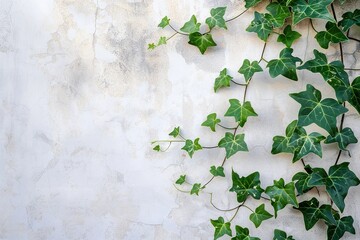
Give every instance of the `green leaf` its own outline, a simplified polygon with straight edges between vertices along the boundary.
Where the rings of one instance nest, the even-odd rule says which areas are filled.
[[[186,175],[181,175],[176,181],[175,183],[181,185],[186,181]]]
[[[156,46],[155,43],[149,43],[148,46],[148,50],[152,50],[155,49]]]
[[[340,149],[343,150],[347,150],[346,148],[349,144],[353,143],[357,143],[358,141],[353,132],[350,128],[345,128],[338,132],[333,136],[330,135],[326,138],[325,143],[333,143],[337,142]]]
[[[245,0],[245,8],[250,8],[255,6],[263,0]]]
[[[157,46],[164,45],[167,43],[167,38],[163,36],[161,36],[158,41],[158,42]]]
[[[277,42],[281,42],[286,45],[286,47],[290,48],[295,40],[296,40],[302,36],[301,34],[296,31],[292,31],[291,26],[292,25],[288,25],[284,30],[283,33],[278,36]]]
[[[266,8],[270,13],[272,15],[266,14],[266,18],[272,23],[273,27],[278,28],[283,26],[285,22],[286,19],[291,16],[291,14],[289,9],[290,8],[279,3],[273,2],[274,3],[270,3]]]
[[[225,177],[224,170],[225,169],[221,166],[215,167],[216,166],[211,166],[210,171],[210,172],[214,177],[218,176]]]
[[[347,216],[337,220],[337,221],[335,225],[328,225],[328,228],[327,233],[328,239],[334,240],[338,240],[342,238],[346,231],[347,232],[354,234],[355,234],[355,230],[353,226],[353,222],[354,222],[353,218],[351,216]]]
[[[343,107],[340,103],[333,99],[328,98],[321,100],[321,92],[313,87],[312,85],[308,84],[306,89],[307,90],[299,93],[293,93],[289,95],[300,104],[302,104],[298,115],[299,118],[298,123],[299,126],[307,126],[313,123],[326,130],[331,134],[335,134],[337,131],[336,121],[336,117],[348,111],[345,107]]]
[[[169,25],[170,19],[166,16],[164,17],[163,17],[161,21],[158,25],[158,27],[164,28]]]
[[[262,221],[269,219],[273,217],[273,215],[266,211],[265,208],[265,204],[262,204],[254,210],[256,211],[252,213],[249,218],[253,222],[257,229],[260,225],[261,225]]]
[[[237,193],[237,201],[241,203],[245,201],[246,200],[248,196],[252,196],[255,199],[260,199],[261,195],[264,191],[261,187],[260,176],[259,172],[255,172],[246,177],[240,177],[237,173],[232,170],[232,180],[233,184],[230,190],[228,191],[233,192]]]
[[[199,195],[199,191],[205,188],[203,187],[202,187],[200,183],[195,183],[195,185],[194,183],[190,192],[191,196],[192,195],[194,194]]]
[[[255,11],[254,16],[255,16],[253,21],[251,23],[247,28],[246,31],[250,32],[254,32],[257,33],[258,37],[264,41],[266,41],[273,30],[273,25],[266,16],[270,15],[268,14],[263,14]]]
[[[271,152],[272,154],[285,153],[294,153],[295,149],[296,148],[292,145],[290,145],[290,141],[296,128],[297,128],[297,120],[294,120],[287,126],[286,131],[286,136],[275,136],[273,139],[273,143]]]
[[[211,219],[211,223],[214,227],[215,228],[214,235],[214,240],[215,240],[225,235],[227,235],[232,236],[232,232],[231,227],[230,229],[231,223],[229,222],[225,222],[223,217],[220,217],[216,220]]]
[[[172,132],[169,133],[169,136],[173,136],[175,139],[178,135],[179,137],[180,131],[180,127],[175,127]]]
[[[296,63],[298,62],[302,63],[302,61],[300,58],[292,56],[293,50],[292,48],[285,48],[280,52],[279,59],[270,60],[267,66],[269,69],[270,76],[274,78],[280,75],[284,75],[283,76],[296,81],[298,80],[296,72]]]
[[[275,229],[274,232],[274,236],[273,240],[296,240],[291,236],[288,237],[286,233],[286,232],[283,231],[278,229]]]
[[[182,149],[188,152],[189,156],[192,158],[193,155],[195,151],[201,150],[202,148],[202,147],[199,143],[199,138],[196,138],[194,141],[194,143],[192,140],[188,139],[185,141],[185,145]]]
[[[299,172],[294,175],[292,179],[292,181],[295,181],[295,186],[297,191],[299,195],[301,195],[307,192],[313,188],[308,185],[308,182],[311,176],[312,171],[313,172],[311,167],[308,165],[307,164],[304,168],[306,172]]]
[[[358,77],[354,79],[351,85],[351,86],[346,89],[346,93],[348,102],[360,113],[360,77]]]
[[[328,49],[329,45],[330,42],[334,43],[338,43],[343,42],[348,40],[348,39],[344,33],[338,28],[336,23],[331,22],[327,22],[326,26],[326,31],[321,31],[317,33],[315,37],[321,47],[325,49]]]
[[[296,197],[295,190],[295,186],[293,182],[291,182],[285,185],[284,181],[281,177],[279,181],[274,180],[274,185],[266,187],[265,193],[271,198],[271,204],[274,208],[275,214],[275,219],[277,216],[277,212],[282,209],[287,205],[290,204],[296,207],[298,207],[298,203]]]
[[[260,240],[260,238],[255,237],[251,237],[249,234],[249,230],[248,228],[244,228],[240,226],[237,225],[235,228],[236,232],[236,236],[230,239],[235,240]]]
[[[345,205],[344,200],[348,193],[350,187],[359,185],[360,181],[357,177],[348,167],[349,163],[346,162],[330,167],[328,175],[323,168],[313,168],[313,173],[312,173],[308,183],[309,186],[319,186],[326,185],[326,190],[329,194],[331,198],[334,202],[341,212],[343,212]]]
[[[353,12],[347,12],[342,15],[342,19],[339,23],[339,27],[340,26],[344,29],[341,29],[345,32],[347,31],[354,25],[360,26],[360,9],[357,9]]]
[[[238,122],[241,127],[243,127],[246,122],[248,117],[253,116],[258,116],[257,114],[252,107],[250,102],[248,101],[246,101],[242,106],[239,100],[235,99],[230,99],[229,102],[230,102],[230,106],[225,114],[225,116],[230,116],[234,117],[236,122]]]
[[[295,0],[291,3],[293,14],[293,24],[295,25],[297,24],[304,19],[309,18],[315,19],[313,18],[324,19],[330,21],[335,21],[331,14],[329,12],[327,6],[332,3],[333,0],[307,0],[309,1],[303,0]]]
[[[202,123],[201,126],[211,127],[209,128],[214,132],[215,132],[215,128],[217,124],[221,122],[221,120],[217,118],[217,114],[216,113],[212,113],[207,116],[207,120]]]
[[[244,75],[246,83],[250,82],[249,81],[253,76],[256,72],[262,72],[263,70],[259,64],[258,61],[254,61],[250,63],[251,62],[247,59],[245,59],[242,65],[238,71],[239,73]]]
[[[300,203],[298,208],[294,208],[302,212],[304,219],[305,226],[306,230],[308,230],[312,228],[318,221],[318,220],[322,219],[327,223],[332,225],[336,224],[336,221],[332,213],[332,207],[329,205],[325,205],[319,206],[319,202],[316,198],[312,198],[312,199],[308,201],[304,201]]]
[[[216,46],[217,45],[212,38],[212,35],[208,33],[204,34],[202,34],[198,32],[194,32],[189,35],[189,44],[198,47],[198,48],[202,54],[204,54],[208,47]]]
[[[296,131],[293,136],[290,143],[295,149],[294,153],[293,162],[295,162],[299,160],[305,156],[310,153],[314,153],[320,157],[322,157],[322,150],[320,142],[325,139],[325,137],[318,133],[314,132],[308,135],[305,130],[303,131]]]
[[[248,151],[248,148],[246,143],[244,140],[245,135],[243,134],[237,134],[235,137],[234,134],[227,132],[226,134],[225,132],[225,137],[220,140],[218,144],[219,147],[221,148],[225,148],[226,152],[226,158],[229,158],[236,153],[240,151]]]
[[[216,93],[218,89],[225,87],[230,87],[230,82],[233,78],[233,77],[227,74],[227,70],[225,67],[220,73],[218,77],[215,80],[214,86],[214,90]]]
[[[155,151],[159,152],[161,150],[159,145],[157,145],[152,149]]]
[[[211,29],[217,26],[217,27],[227,29],[226,24],[224,17],[226,11],[226,7],[217,7],[210,10],[211,17],[210,17],[206,19],[206,23],[209,27]]]
[[[184,24],[183,27],[180,28],[180,31],[185,32],[190,34],[193,33],[197,32],[201,29],[200,28],[201,23],[198,23],[195,15],[192,15],[192,16],[189,21]]]

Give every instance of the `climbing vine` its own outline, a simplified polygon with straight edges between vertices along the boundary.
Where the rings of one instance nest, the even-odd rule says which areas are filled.
[[[307,70],[313,73],[319,73],[322,77],[334,90],[336,98],[323,98],[321,92],[309,83],[303,91],[289,94],[290,98],[299,103],[298,118],[289,123],[284,130],[286,134],[273,137],[272,154],[292,154],[292,162],[302,161],[304,171],[296,173],[290,182],[285,182],[282,178],[274,180],[272,185],[264,187],[260,182],[260,172],[253,172],[246,176],[241,176],[233,170],[231,174],[232,186],[229,191],[236,193],[238,206],[226,210],[217,208],[212,202],[212,194],[210,202],[220,212],[234,212],[233,217],[227,222],[222,216],[209,220],[214,229],[214,240],[227,235],[236,240],[259,240],[251,235],[248,229],[239,224],[232,228],[233,221],[240,208],[247,208],[251,213],[248,218],[257,228],[266,220],[277,217],[280,211],[289,205],[303,214],[305,229],[309,230],[319,221],[326,223],[328,239],[335,240],[341,239],[346,232],[355,234],[353,216],[343,216],[345,205],[345,199],[351,187],[359,185],[360,180],[350,168],[350,162],[341,162],[342,151],[350,154],[347,146],[359,142],[350,126],[344,126],[344,121],[350,107],[360,113],[360,77],[350,79],[348,72],[360,70],[344,67],[343,45],[350,41],[360,42],[356,37],[351,34],[351,30],[360,26],[360,9],[348,9],[338,21],[336,8],[340,6],[346,10],[348,3],[344,0],[335,1],[331,0],[244,0],[245,10],[234,17],[226,19],[226,7],[211,8],[209,16],[205,21],[208,31],[200,32],[201,25],[194,14],[178,31],[170,22],[169,17],[164,16],[158,26],[162,28],[170,27],[174,32],[170,37],[161,36],[157,43],[148,43],[148,49],[152,50],[166,43],[175,36],[180,35],[188,38],[188,43],[198,48],[201,54],[205,54],[208,49],[217,45],[212,35],[214,29],[227,29],[227,24],[239,18],[251,8],[255,9],[253,18],[246,30],[255,34],[264,42],[259,59],[245,59],[238,71],[243,77],[243,82],[235,81],[226,68],[222,69],[214,83],[214,93],[235,84],[243,87],[243,99],[229,99],[229,106],[224,116],[233,118],[235,127],[223,126],[217,113],[210,113],[201,125],[214,132],[220,127],[226,131],[216,146],[203,146],[198,138],[189,140],[183,136],[179,127],[175,127],[169,135],[173,139],[152,141],[154,151],[167,151],[172,143],[183,143],[182,149],[192,158],[197,151],[214,148],[225,148],[225,155],[220,165],[210,167],[210,179],[204,183],[189,183],[186,175],[180,175],[173,185],[180,191],[198,195],[216,178],[225,177],[224,169],[226,161],[239,152],[248,152],[245,133],[240,133],[246,122],[259,115],[247,99],[247,91],[256,73],[261,72],[267,68],[272,79],[281,76],[293,81],[298,81],[298,72]],[[340,60],[329,62],[326,55],[317,49],[313,50],[313,59],[302,59],[293,55],[293,45],[302,35],[293,29],[299,22],[307,22],[315,33],[315,38],[320,48],[327,49],[330,44],[337,45],[340,53]],[[322,144],[338,144],[338,154],[334,160],[327,159],[328,169],[313,167],[305,163],[305,157],[312,153],[322,158]],[[269,60],[264,58],[270,34],[278,34],[277,41],[285,45],[278,58]],[[312,190],[316,191],[320,194],[327,194],[332,201],[327,204],[321,204],[316,197],[299,203],[298,197]],[[275,229],[273,239],[295,239],[281,230]],[[255,209],[251,209],[246,202],[252,200],[262,201]],[[321,132],[327,133],[312,132],[306,127],[314,123]],[[313,22],[324,23],[323,30],[317,30]],[[264,201],[272,204],[273,210],[267,209]],[[257,12],[264,7],[266,12]]]

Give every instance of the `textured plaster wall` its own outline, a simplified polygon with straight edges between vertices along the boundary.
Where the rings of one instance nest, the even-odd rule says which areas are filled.
[[[187,38],[176,37],[167,44],[151,52],[146,50],[146,44],[157,39],[161,35],[171,35],[171,30],[160,31],[156,27],[162,16],[168,15],[175,26],[179,27],[194,13],[203,22],[212,6],[228,5],[228,17],[234,16],[244,9],[242,1],[208,0],[195,1],[131,0],[0,0],[0,239],[183,239],[211,239],[213,231],[208,219],[222,216],[209,203],[209,193],[213,192],[214,203],[221,208],[231,208],[237,203],[234,194],[228,192],[231,182],[229,178],[216,180],[199,197],[189,196],[175,190],[171,183],[181,174],[186,173],[192,182],[204,182],[210,178],[208,170],[211,165],[219,165],[224,155],[223,149],[199,152],[191,159],[175,144],[164,154],[153,153],[149,143],[155,139],[167,138],[167,134],[175,126],[181,126],[184,135],[189,138],[200,137],[200,143],[213,146],[225,134],[221,129],[215,134],[200,126],[207,114],[215,112],[222,116],[228,108],[228,98],[242,98],[243,88],[234,86],[217,94],[213,93],[213,82],[219,71],[226,66],[237,81],[242,79],[237,71],[244,58],[259,59],[262,43],[254,34],[243,31],[252,19],[252,10],[242,18],[228,24],[229,31],[214,31],[218,47],[201,56],[196,48],[187,45]],[[264,187],[281,177],[288,181],[294,173],[302,169],[301,163],[291,164],[290,155],[270,155],[272,136],[283,133],[286,125],[296,117],[299,105],[289,98],[288,92],[302,91],[308,82],[321,89],[325,95],[333,96],[333,90],[317,76],[303,71],[299,73],[300,81],[294,82],[283,78],[271,79],[267,72],[258,74],[249,87],[248,96],[259,116],[249,120],[244,129],[250,152],[237,154],[226,163],[226,175],[230,174],[232,168],[244,175],[259,170]],[[264,222],[261,229],[256,229],[248,220],[249,211],[242,208],[233,223],[248,227],[253,235],[271,240],[273,228],[284,229],[298,239],[325,239],[324,224],[319,224],[307,233],[304,228],[302,216],[289,207],[280,212],[278,219]],[[307,59],[312,58],[311,48],[318,45],[313,40],[314,33],[304,20],[297,28],[303,35],[296,48],[295,55]],[[360,188],[350,188],[345,214],[352,214],[355,220],[354,227],[360,233]],[[304,160],[316,166],[329,166],[337,156],[336,145],[326,145],[322,160],[312,154]],[[344,46],[347,67],[360,67],[358,45],[351,41]],[[344,153],[341,161],[351,161],[351,168],[360,176],[360,147],[354,144],[350,148],[353,158]],[[351,127],[360,139],[360,118],[351,107],[344,124]],[[275,58],[282,47],[273,36],[265,54],[266,59]],[[339,59],[337,48],[331,47],[327,52],[331,59]],[[359,239],[359,235],[346,234],[345,239]],[[254,209],[260,202],[249,201],[248,205]],[[223,119],[224,125],[233,125],[231,119]],[[326,195],[321,194],[322,202],[329,202]],[[224,217],[228,219],[233,215],[228,213]]]

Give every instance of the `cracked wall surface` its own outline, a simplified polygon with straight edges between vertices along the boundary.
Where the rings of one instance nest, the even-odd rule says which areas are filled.
[[[209,220],[222,216],[230,220],[232,213],[222,214],[211,206],[209,193],[213,193],[214,204],[223,209],[234,207],[237,198],[227,190],[231,187],[231,178],[215,180],[198,198],[177,191],[172,184],[180,174],[186,173],[191,182],[204,182],[208,180],[210,166],[220,164],[224,155],[223,149],[197,152],[191,160],[181,149],[182,144],[173,144],[167,153],[152,152],[150,141],[166,138],[174,126],[181,126],[184,136],[191,138],[199,137],[204,146],[216,144],[225,131],[213,133],[200,125],[209,113],[216,112],[221,116],[227,111],[229,98],[243,98],[243,89],[235,86],[215,94],[213,90],[213,81],[225,66],[237,81],[242,79],[237,72],[244,58],[259,59],[262,43],[255,35],[244,30],[253,18],[253,9],[228,25],[228,31],[215,30],[213,34],[218,46],[202,56],[195,47],[188,45],[186,37],[176,36],[166,45],[151,51],[147,51],[147,43],[155,41],[161,36],[171,36],[171,30],[156,28],[162,17],[167,14],[177,29],[195,13],[203,23],[212,7],[227,6],[227,17],[235,16],[244,9],[243,1],[209,0],[191,1],[135,0],[0,0],[0,239],[53,239],[128,239],[180,239],[184,240],[211,239],[214,232]],[[291,164],[290,155],[271,155],[272,137],[283,133],[287,124],[296,118],[299,106],[287,93],[303,91],[309,82],[323,91],[324,96],[334,97],[333,90],[317,75],[302,71],[297,82],[280,77],[272,80],[267,72],[258,74],[249,88],[247,96],[259,116],[249,120],[244,129],[250,153],[239,153],[227,162],[224,172],[229,176],[232,168],[243,175],[259,170],[264,187],[282,176],[288,182],[294,173],[302,170],[302,163]],[[254,236],[270,240],[274,228],[283,229],[298,239],[325,239],[325,225],[320,223],[306,233],[302,216],[289,207],[280,212],[278,218],[267,221],[257,230],[248,219],[249,211],[242,208],[233,223],[248,227]],[[308,22],[304,21],[295,28],[304,36],[296,43],[294,54],[305,60],[313,57],[312,49],[318,46]],[[350,189],[346,202],[345,216],[351,214],[355,220],[354,227],[360,234],[360,187]],[[337,155],[336,145],[325,145],[323,160],[314,155],[304,158],[311,165],[328,168]],[[345,62],[347,67],[360,68],[359,45],[355,42],[344,43]],[[341,161],[351,161],[350,168],[360,177],[360,145],[350,145],[351,157],[344,153]],[[356,136],[360,139],[360,116],[350,107],[344,125],[351,126]],[[282,46],[273,35],[264,55],[268,59],[276,58]],[[334,44],[326,52],[331,60],[339,59],[339,50]],[[346,234],[343,239],[353,240],[359,239],[359,235]],[[224,125],[233,125],[231,118],[223,118]],[[248,202],[249,207],[256,208],[259,202]],[[331,202],[323,193],[320,201]],[[314,23],[319,29],[324,23],[320,20]],[[360,8],[359,2],[351,1],[352,6]],[[357,72],[350,72],[352,80]],[[336,7],[340,14],[344,9]],[[360,34],[356,28],[352,34]]]

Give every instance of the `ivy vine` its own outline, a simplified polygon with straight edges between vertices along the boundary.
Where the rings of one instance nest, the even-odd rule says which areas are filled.
[[[173,138],[168,140],[159,140],[152,142],[154,151],[167,151],[172,143],[184,143],[182,149],[192,158],[197,151],[214,148],[225,148],[225,155],[220,165],[209,167],[210,179],[204,183],[189,183],[186,175],[180,175],[174,185],[179,191],[198,195],[216,178],[225,176],[224,169],[226,161],[237,153],[248,151],[245,134],[240,132],[248,120],[258,115],[247,97],[247,90],[255,74],[267,68],[271,77],[276,78],[280,75],[293,81],[298,81],[298,72],[305,70],[319,74],[334,90],[337,99],[323,98],[321,92],[309,83],[303,91],[289,94],[300,106],[297,119],[293,120],[284,130],[286,134],[273,137],[272,154],[292,154],[292,162],[302,161],[305,171],[296,173],[290,182],[285,182],[282,178],[274,180],[272,185],[264,187],[260,182],[260,172],[254,172],[246,176],[241,176],[233,170],[231,174],[232,186],[229,191],[236,193],[238,206],[230,209],[219,209],[210,201],[214,208],[222,212],[234,212],[233,217],[227,221],[221,216],[209,222],[214,228],[214,240],[226,235],[231,236],[233,240],[259,240],[251,235],[248,229],[239,225],[232,228],[233,221],[240,208],[247,208],[251,213],[248,218],[257,228],[266,220],[277,217],[280,211],[289,205],[303,214],[305,229],[309,230],[319,221],[326,223],[328,239],[335,240],[341,239],[346,232],[355,234],[353,217],[342,215],[345,208],[345,199],[351,187],[359,185],[360,180],[349,167],[349,162],[340,163],[342,152],[346,151],[349,155],[348,146],[359,142],[349,126],[344,127],[344,120],[349,108],[353,108],[360,114],[360,77],[351,80],[347,71],[359,71],[344,66],[343,44],[349,41],[360,43],[360,40],[351,34],[351,29],[360,26],[360,9],[352,9],[344,13],[339,21],[336,10],[336,4],[340,4],[346,9],[346,0],[340,0],[334,3],[334,0],[245,0],[245,10],[232,18],[226,19],[226,7],[211,8],[209,16],[205,21],[208,31],[200,32],[201,25],[194,14],[179,30],[175,29],[166,15],[157,26],[161,28],[169,27],[175,32],[169,37],[161,36],[157,43],[149,43],[147,48],[151,50],[164,44],[178,34],[188,38],[188,43],[198,48],[201,54],[205,54],[208,49],[217,45],[212,35],[214,29],[227,29],[227,24],[242,16],[251,8],[255,8],[254,18],[245,30],[255,33],[264,42],[259,59],[245,59],[238,71],[244,77],[243,82],[234,81],[225,68],[221,70],[214,83],[214,93],[235,84],[243,87],[244,92],[243,99],[229,99],[229,106],[224,116],[233,118],[235,127],[223,126],[217,113],[210,113],[201,125],[208,128],[213,132],[220,127],[226,131],[216,146],[202,146],[199,138],[187,139],[181,133],[180,127],[176,127],[168,134]],[[301,34],[294,30],[294,26],[306,20],[316,34],[315,38],[320,48],[327,49],[330,44],[337,44],[340,52],[340,60],[329,62],[326,55],[317,49],[313,49],[314,59],[305,60],[293,55],[293,43],[301,38]],[[337,144],[339,151],[333,162],[327,160],[330,165],[328,169],[311,167],[303,158],[312,153],[322,158],[322,144]],[[264,56],[270,34],[278,34],[277,42],[285,44],[277,59],[266,60]],[[328,194],[331,200],[329,204],[322,204],[315,196],[306,201],[299,202],[298,197],[305,194],[313,189],[320,194]],[[295,240],[293,236],[288,236],[283,230],[275,229],[273,239]],[[311,132],[306,127],[313,123],[326,134]],[[257,208],[252,209],[244,203],[252,199],[260,202]],[[322,31],[315,29],[314,21],[325,23]],[[257,10],[265,6],[266,12],[257,12]],[[273,211],[268,208],[267,203],[271,204]]]

